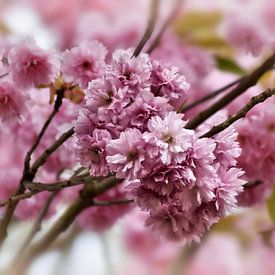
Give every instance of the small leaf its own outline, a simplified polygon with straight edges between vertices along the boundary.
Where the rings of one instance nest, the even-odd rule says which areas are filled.
[[[206,48],[216,54],[231,55],[233,54],[233,50],[229,43],[222,38],[218,33],[217,28],[222,19],[222,13],[215,11],[208,12],[194,11],[189,11],[177,20],[175,24],[175,30],[178,35],[183,38],[184,41],[192,45],[196,45],[201,47]]]
[[[184,36],[187,34],[195,32],[202,29],[212,29],[216,28],[221,21],[222,17],[221,13],[217,11],[206,12],[196,11],[193,10],[186,13],[181,17],[178,19],[175,25],[175,28],[178,34]]]
[[[244,69],[239,66],[235,61],[226,57],[221,56],[217,56],[215,57],[216,61],[217,68],[223,71],[230,72],[239,75],[243,75],[246,73]]]
[[[272,193],[270,197],[267,200],[267,206],[269,214],[270,217],[273,223],[275,223],[275,187],[273,187]]]

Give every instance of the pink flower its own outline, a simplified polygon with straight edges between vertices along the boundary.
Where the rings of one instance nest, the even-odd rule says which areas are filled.
[[[106,48],[100,43],[96,41],[92,41],[90,42],[85,42],[81,44],[77,47],[75,47],[70,50],[65,51],[62,56],[62,60],[61,69],[63,75],[66,81],[70,82],[74,82],[81,85],[85,89],[87,86],[89,81],[95,79],[102,74],[106,66],[104,61],[106,56],[107,52]]]
[[[8,57],[8,61],[10,65],[10,69],[13,81],[18,85],[23,88],[28,88],[42,84],[50,84],[54,79],[55,75],[57,71],[57,63],[53,55],[47,51],[43,50],[35,45],[34,40],[30,39],[12,48],[9,53]]]
[[[173,110],[173,108],[168,102],[168,100],[162,97],[155,97],[151,92],[147,91],[143,91],[142,93],[139,93],[135,99],[135,101],[120,114],[121,123],[126,127],[129,125],[136,127],[142,131],[148,130],[148,122],[151,117],[156,116],[164,116],[168,112]]]
[[[224,130],[213,137],[213,138],[216,143],[216,147],[214,152],[216,159],[218,163],[226,168],[229,168],[237,165],[237,159],[241,154],[241,149],[239,144],[237,140],[238,136],[238,132],[234,126],[230,126]],[[202,135],[212,128],[214,126],[226,120],[228,116],[225,111],[219,111],[213,116],[201,125],[197,131],[197,135]]]
[[[145,133],[144,136],[145,141],[152,145],[148,152],[151,157],[154,157],[158,154],[160,154],[160,158],[163,163],[168,165],[172,163],[173,161],[180,162],[185,158],[185,150],[191,146],[192,140],[194,133],[192,130],[188,130],[184,128],[186,122],[182,120],[183,115],[179,114],[175,112],[168,112],[163,119],[159,116],[155,116],[150,119],[148,123],[148,130],[150,131]]]
[[[266,43],[266,39],[263,32],[258,26],[254,24],[254,21],[250,22],[247,21],[249,20],[234,20],[230,19],[230,21],[226,27],[226,33],[229,41],[236,47],[244,50],[245,52],[250,53],[254,56],[258,56],[261,52]]]
[[[146,173],[144,169],[143,163],[145,159],[145,151],[143,138],[142,134],[139,130],[135,129],[127,129],[121,133],[119,138],[115,140],[111,140],[106,147],[107,155],[106,159],[111,171],[116,172],[116,176],[119,178],[125,178],[134,179]]]
[[[107,123],[107,122],[111,122],[117,124],[118,120],[118,116],[124,107],[129,104],[129,100],[126,95],[128,91],[128,87],[120,87],[111,79],[97,79],[90,82],[87,90],[86,101],[86,107],[90,112],[95,114],[97,120],[103,121]]]
[[[152,92],[156,95],[162,96],[168,99],[172,105],[178,103],[177,100],[181,99],[182,102],[188,98],[186,92],[189,88],[189,84],[186,81],[185,77],[180,73],[178,67],[166,65],[158,61],[154,61],[153,64],[152,77]]]
[[[26,103],[28,99],[28,96],[23,94],[14,84],[6,81],[2,82],[0,82],[0,107],[1,105],[0,112],[0,121],[2,120],[3,122],[22,121],[23,116],[27,113],[27,107]]]
[[[91,135],[86,135],[78,136],[76,140],[76,153],[81,164],[85,167],[89,167],[90,174],[94,176],[108,176],[109,170],[106,161],[106,153],[105,151],[106,145],[111,139],[110,133],[106,130],[95,129]]]
[[[112,68],[114,75],[120,80],[123,85],[126,85],[132,88],[144,88],[149,86],[149,81],[152,69],[152,65],[149,56],[146,54],[141,54],[137,57],[132,57],[133,49],[123,50],[119,50],[121,49],[115,51],[113,55]]]
[[[226,215],[230,214],[237,206],[237,197],[243,190],[243,185],[247,182],[244,180],[240,178],[244,175],[244,173],[241,169],[235,168],[231,168],[227,170],[223,169],[225,168],[220,168],[218,172],[220,178],[220,182],[218,187],[217,187],[215,191],[216,199],[216,207],[218,211],[220,216],[223,217]]]
[[[181,212],[175,207],[169,206],[171,207],[164,207],[160,210],[154,214],[150,215],[145,224],[149,227],[154,231],[159,233],[169,240],[174,241],[181,241],[183,240],[189,242],[193,240],[198,240],[198,236],[194,235],[192,223],[191,225],[189,218]]]

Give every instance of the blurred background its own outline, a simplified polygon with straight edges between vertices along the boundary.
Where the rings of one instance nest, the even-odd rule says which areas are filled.
[[[269,214],[267,204],[261,200],[251,208],[242,208],[233,215],[224,219],[212,229],[202,241],[201,247],[195,244],[186,246],[161,240],[143,226],[144,214],[136,210],[127,214],[112,227],[102,232],[94,232],[75,224],[43,255],[34,261],[27,275],[122,275],[126,274],[153,275],[185,274],[190,275],[259,275],[275,275],[275,237],[272,219]],[[173,63],[179,67],[191,84],[190,101],[224,85],[242,75],[245,70],[256,64],[261,57],[247,53],[246,49],[237,38],[230,36],[230,28],[241,21],[252,25],[254,29],[263,27],[269,38],[274,39],[275,13],[274,0],[211,0],[207,1],[195,0],[184,0],[173,21],[163,37],[159,46],[153,53],[154,57]],[[150,5],[150,0],[0,0],[0,35],[9,37],[17,42],[28,36],[33,36],[40,47],[60,52],[87,40],[97,39],[106,45],[110,53],[117,48],[126,48],[136,46],[146,27]],[[15,252],[31,227],[32,221],[14,221],[7,241],[0,258],[0,270],[4,269],[13,257]],[[157,33],[165,19],[172,13],[177,1],[162,0],[160,16],[156,28]],[[60,215],[64,209],[64,205],[60,205],[56,215],[43,224],[43,229],[48,228]],[[0,152],[1,160],[9,157]],[[199,110],[186,114],[190,116]],[[267,85],[269,79],[265,79]]]

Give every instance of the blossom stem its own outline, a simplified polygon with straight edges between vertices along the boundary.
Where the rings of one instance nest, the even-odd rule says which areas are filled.
[[[245,77],[240,81],[239,85],[230,92],[216,102],[206,109],[200,113],[187,123],[186,128],[190,129],[194,129],[203,122],[219,110],[223,108],[237,97],[244,93],[247,89],[255,85],[259,79],[264,73],[272,68],[274,63],[275,63],[275,54],[274,54],[267,59],[266,59],[264,63],[256,69],[249,75]]]
[[[275,88],[271,89],[268,89],[260,94],[251,98],[251,100],[242,108],[236,113],[234,115],[230,116],[223,122],[217,125],[212,127],[209,131],[201,136],[201,139],[205,137],[209,138],[219,133],[241,118],[245,117],[248,112],[249,111],[256,105],[263,102],[268,98],[274,95],[275,93]]]

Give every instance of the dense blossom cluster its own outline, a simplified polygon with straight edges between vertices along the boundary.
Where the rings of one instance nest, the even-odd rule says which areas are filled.
[[[204,125],[202,129],[197,131],[185,129],[186,122],[183,115],[177,113],[175,108],[178,99],[186,100],[189,86],[176,67],[150,59],[148,55],[142,54],[136,58],[132,56],[133,49],[115,51],[111,63],[107,65],[105,73],[97,79],[90,81],[86,93],[85,102],[80,111],[76,127],[76,152],[82,165],[89,168],[91,175],[96,176],[105,176],[111,173],[115,173],[117,178],[123,179],[139,207],[150,214],[145,224],[160,232],[168,239],[189,241],[196,240],[214,223],[232,211],[236,205],[236,195],[241,191],[244,181],[239,178],[244,174],[240,169],[236,168],[236,159],[240,154],[240,149],[236,140],[237,135],[233,127],[213,138],[200,138],[200,135],[215,123],[219,122],[217,118]]]
[[[132,0],[23,0],[27,12],[36,13],[46,32],[35,38],[29,37],[18,39],[13,35],[13,11],[17,17],[18,0],[0,2],[0,248],[10,232],[8,227],[13,219],[35,222],[10,266],[13,274],[24,273],[33,260],[75,222],[77,231],[72,230],[68,240],[80,229],[101,233],[111,228],[120,218],[125,217],[116,229],[123,233],[121,240],[129,254],[128,262],[113,272],[121,274],[153,274],[164,275],[183,272],[190,275],[217,274],[226,271],[233,274],[275,274],[274,261],[275,234],[274,229],[275,134],[274,87],[275,40],[274,31],[275,0],[239,0],[225,1],[213,0],[210,4],[200,0],[164,1]],[[199,242],[205,233],[217,222],[200,247],[191,242]],[[43,227],[46,232],[36,239],[36,234]],[[48,227],[42,226],[50,217],[53,221]],[[207,265],[213,254],[217,255],[212,265]],[[217,235],[221,229],[232,233]],[[242,208],[258,204],[251,210]],[[131,251],[137,258],[132,262]]]

